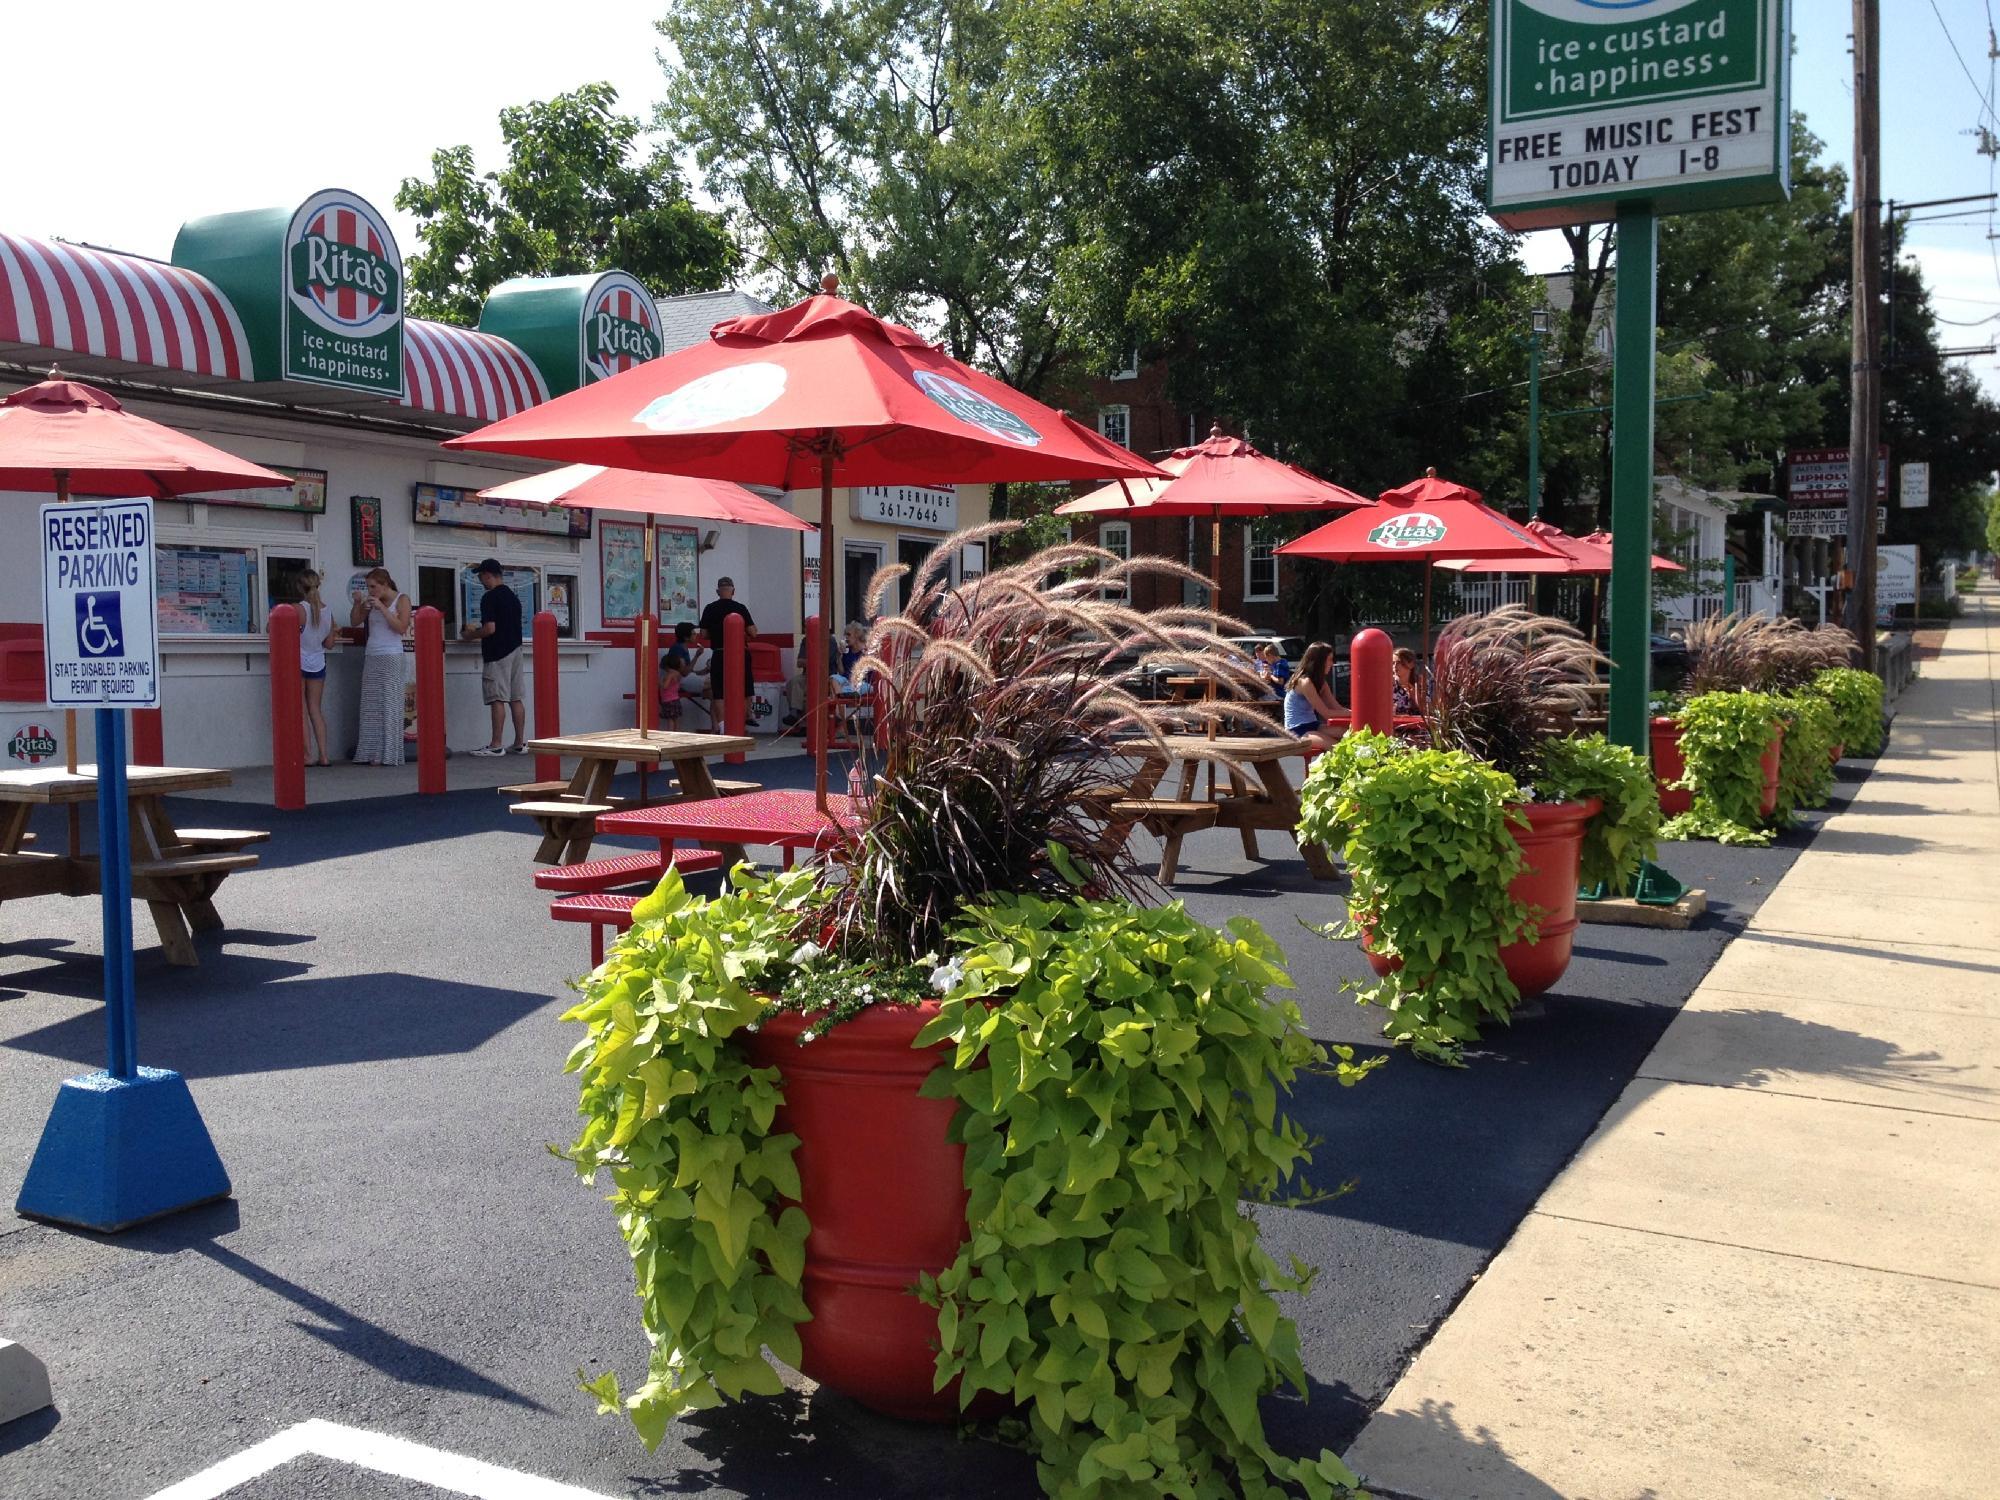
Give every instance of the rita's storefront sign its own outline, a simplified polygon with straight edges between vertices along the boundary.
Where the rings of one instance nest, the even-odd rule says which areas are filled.
[[[1662,213],[1780,200],[1789,193],[1788,0],[1493,0],[1488,201],[1496,220],[1519,231],[1612,218],[1619,199],[1646,198]]]
[[[655,298],[637,278],[621,270],[612,271],[556,278],[517,278],[496,287],[482,307],[480,331],[514,342],[535,363],[554,396],[632,369],[667,352]]]
[[[216,215],[186,222],[174,242],[173,263],[206,275],[227,295],[243,323],[257,378],[322,385],[399,398],[405,393],[403,301],[405,288],[401,254],[386,220],[367,200],[343,188],[318,192],[294,209],[264,209]]]

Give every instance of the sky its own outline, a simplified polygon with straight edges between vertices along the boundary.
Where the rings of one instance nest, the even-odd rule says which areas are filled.
[[[102,0],[87,9],[0,2],[0,55],[8,58],[9,144],[0,155],[0,227],[165,258],[182,221],[205,213],[299,202],[325,186],[354,189],[388,215],[406,254],[416,247],[415,225],[391,206],[399,182],[426,172],[432,149],[470,143],[483,168],[499,164],[498,110],[606,78],[630,110],[645,111],[660,92],[655,21],[664,0],[405,1],[387,26],[366,24],[349,40],[323,7],[221,0]],[[1992,192],[1995,160],[1978,155],[1971,130],[1983,121],[1999,134],[1988,40],[1993,0],[1883,0],[1883,165],[1886,196],[1912,201]],[[2000,329],[2000,227],[1984,203],[1961,207],[1963,217],[1912,226],[1908,242],[1929,279],[1952,346],[1983,345]],[[1793,0],[1795,103],[1835,160],[1851,158],[1851,0]],[[1526,239],[1522,257],[1538,271],[1561,263],[1561,236],[1550,233]],[[2000,356],[1967,360],[1989,390],[2000,396]]]

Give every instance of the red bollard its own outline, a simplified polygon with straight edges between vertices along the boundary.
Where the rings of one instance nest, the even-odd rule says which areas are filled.
[[[537,739],[550,738],[560,735],[558,633],[558,623],[552,612],[541,611],[532,620],[532,647],[534,734]],[[535,764],[536,780],[549,781],[561,779],[560,756],[538,755]]]
[[[299,611],[291,604],[275,605],[266,619],[270,669],[274,807],[283,810],[300,810],[306,806],[306,792]]]
[[[1350,686],[1351,728],[1356,731],[1367,729],[1386,734],[1393,732],[1393,643],[1386,633],[1377,629],[1366,629],[1353,636],[1350,648]]]
[[[132,744],[131,763],[140,765],[161,766],[165,765],[163,743],[163,726],[161,710],[157,708],[131,710],[131,740]]]
[[[442,611],[427,605],[415,611],[416,693],[418,744],[418,793],[439,794],[446,790],[445,758],[446,752],[443,623]]]
[[[747,640],[742,616],[733,614],[724,621],[721,668],[724,682],[724,721],[726,733],[739,736],[745,733],[747,721]],[[742,752],[732,752],[725,757],[729,764],[742,764],[746,758]]]
[[[659,704],[658,627],[656,619],[649,613],[641,612],[634,622],[636,724],[642,732],[649,732],[657,726]]]

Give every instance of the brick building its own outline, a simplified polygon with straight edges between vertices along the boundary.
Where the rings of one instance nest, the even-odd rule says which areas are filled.
[[[1168,398],[1164,364],[1138,365],[1091,381],[1085,386],[1085,404],[1094,407],[1097,431],[1154,461],[1206,437],[1212,424],[1210,414],[1184,412]],[[1293,591],[1295,563],[1274,557],[1271,548],[1280,537],[1263,524],[1225,517],[1222,527],[1220,610],[1274,633],[1291,633],[1295,627],[1285,604]],[[1169,557],[1210,576],[1212,525],[1208,519],[1109,514],[1072,517],[1071,535],[1077,540],[1092,541],[1121,556],[1150,555]],[[1169,579],[1137,579],[1133,603],[1143,609],[1196,600],[1207,591],[1178,590]],[[1081,485],[1078,494],[1097,486]]]

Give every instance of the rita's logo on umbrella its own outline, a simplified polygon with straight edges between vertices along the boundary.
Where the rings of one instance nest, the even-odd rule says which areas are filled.
[[[1412,512],[1383,521],[1371,530],[1366,537],[1370,544],[1387,549],[1398,550],[1423,547],[1442,541],[1447,531],[1445,523],[1434,515],[1424,512]]]
[[[783,366],[767,362],[753,362],[714,371],[653,400],[634,415],[634,422],[653,431],[666,433],[702,430],[757,415],[776,402],[786,389],[787,373]]]
[[[592,288],[583,310],[582,335],[583,376],[586,384],[607,378],[659,357],[664,347],[655,302],[639,281],[622,273],[611,273],[600,279]]]
[[[53,731],[37,724],[31,723],[18,727],[7,741],[7,753],[12,758],[32,766],[55,756],[59,749],[59,743]]]
[[[287,251],[290,300],[314,323],[329,332],[360,337],[376,336],[395,324],[401,314],[401,258],[388,227],[372,207],[351,194],[335,190],[318,193],[294,216]]]
[[[1026,421],[956,379],[931,371],[919,370],[912,375],[913,381],[924,394],[958,419],[1006,441],[1025,447],[1039,446],[1042,437]]]

